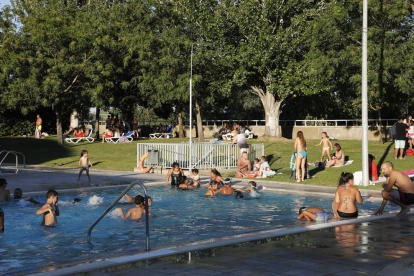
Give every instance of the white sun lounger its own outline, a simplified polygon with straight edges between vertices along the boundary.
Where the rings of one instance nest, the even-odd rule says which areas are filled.
[[[173,138],[176,136],[171,132],[173,127],[174,126],[170,125],[169,126],[167,129],[165,133],[153,133],[149,135],[151,137],[149,138],[154,138],[159,139],[164,138],[168,139],[169,138]]]
[[[92,143],[96,139],[91,137],[92,133],[92,128],[89,128],[89,132],[88,136],[84,137],[77,137],[69,138],[71,137],[65,138],[65,141],[68,143],[77,143],[81,141],[86,140],[86,141]]]
[[[133,141],[133,137],[131,136],[135,133],[132,131],[131,131],[126,134],[119,137],[113,137],[105,138],[105,141],[111,143],[118,143],[120,138],[122,137],[126,137],[127,138],[127,142],[131,142]]]

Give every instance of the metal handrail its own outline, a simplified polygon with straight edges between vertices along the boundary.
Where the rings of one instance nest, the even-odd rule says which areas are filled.
[[[129,185],[113,203],[108,207],[92,225],[89,229],[88,232],[88,236],[87,240],[90,245],[91,243],[91,234],[92,230],[100,221],[122,198],[131,188],[137,184],[138,184],[143,188],[145,195],[145,209],[146,215],[145,213],[146,221],[146,251],[150,251],[149,230],[149,220],[148,201],[148,197],[147,190],[144,184],[139,181],[134,181]]]
[[[7,156],[11,153],[15,155],[16,157],[16,172],[18,172],[18,157],[17,153],[18,154],[22,155],[23,159],[23,166],[25,169],[25,155],[22,153],[15,151],[11,150],[7,151],[9,150],[4,150],[0,151],[0,157],[3,152],[7,152],[3,159],[0,162],[0,169],[2,164],[3,163]]]

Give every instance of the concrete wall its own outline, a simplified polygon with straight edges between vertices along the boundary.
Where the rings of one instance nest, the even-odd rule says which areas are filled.
[[[284,138],[291,139],[296,137],[296,134],[299,130],[303,132],[306,139],[320,139],[322,132],[326,131],[330,137],[342,140],[361,140],[362,134],[362,127],[358,126],[352,126],[348,127],[342,126],[331,126],[327,127],[321,126],[309,126],[305,127],[303,126],[289,127],[280,127]],[[222,126],[203,126],[204,135],[206,139],[210,138],[220,130]],[[378,141],[380,137],[379,136],[379,127],[370,127],[368,133],[368,139],[371,141]],[[248,126],[256,136],[263,136],[265,131],[265,126]],[[185,136],[189,138],[189,126],[184,127]],[[173,132],[178,138],[178,126],[173,127]],[[192,132],[192,137],[196,138],[197,135],[195,125]],[[105,129],[105,125],[100,125],[100,134],[104,133]],[[383,136],[384,139],[386,134],[389,139],[388,134],[388,127],[387,127]],[[147,137],[146,132],[143,136]],[[147,127],[141,127],[143,129]],[[144,131],[149,132],[151,131]]]
[[[323,131],[327,132],[329,136],[337,139],[346,140],[361,140],[362,136],[362,127],[358,126],[349,126],[351,127],[339,126],[336,127],[332,126],[327,127],[321,126],[298,126],[296,127],[281,127],[282,137],[289,139],[295,138],[298,131],[302,131],[306,139],[320,139]],[[221,126],[203,126],[203,129],[205,138],[210,138],[221,129]],[[368,139],[371,141],[377,141],[380,139],[379,134],[379,127],[370,127],[368,133]],[[265,126],[248,126],[256,136],[263,136],[265,132]],[[189,127],[184,128],[186,138],[189,137]],[[192,136],[196,138],[196,128],[194,127],[192,132]],[[173,132],[175,132],[178,136],[178,126],[173,128]],[[384,139],[386,134],[388,139],[388,126],[385,131],[385,135],[383,134]]]

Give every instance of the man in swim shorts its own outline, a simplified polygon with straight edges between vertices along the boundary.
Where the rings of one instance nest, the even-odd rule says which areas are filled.
[[[383,189],[382,193],[383,201],[380,209],[374,214],[381,215],[386,204],[388,200],[389,201],[401,207],[401,211],[396,215],[403,215],[410,211],[410,205],[414,204],[414,185],[412,180],[408,176],[397,170],[395,170],[392,163],[387,161],[382,164],[381,167],[382,172],[387,179],[387,182],[383,184]],[[392,189],[393,186],[397,187],[397,189]]]
[[[316,207],[312,207],[306,208],[308,207],[303,207],[299,209],[299,215],[297,219],[302,220],[312,221],[319,222],[326,222],[328,219],[328,217],[326,213],[323,209]]]
[[[39,138],[41,138],[42,124],[42,120],[39,114],[38,113],[36,123],[36,127],[38,130],[39,134]]]

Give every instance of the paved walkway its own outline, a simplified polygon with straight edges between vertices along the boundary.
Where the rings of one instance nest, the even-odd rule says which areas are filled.
[[[94,272],[93,275],[114,275],[118,276],[135,275],[237,275],[378,275],[414,275],[414,258],[412,254],[414,243],[414,215],[403,216],[388,220],[384,219],[366,223],[353,224],[299,234],[279,237],[265,243],[247,243],[231,248],[220,248],[210,251],[208,256],[199,258],[193,255],[191,261],[185,259],[151,263],[148,267],[135,267],[113,272]]]

